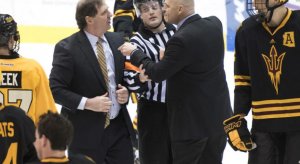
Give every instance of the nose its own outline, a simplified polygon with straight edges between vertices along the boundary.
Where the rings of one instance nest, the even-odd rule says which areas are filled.
[[[112,17],[112,15],[113,17],[112,12],[108,11],[108,17]]]

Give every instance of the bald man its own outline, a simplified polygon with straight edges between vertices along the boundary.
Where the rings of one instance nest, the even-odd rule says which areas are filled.
[[[127,43],[123,44],[119,49],[124,55],[131,56],[131,61],[134,65],[138,66],[142,64],[147,74],[152,81],[157,82],[167,79],[167,100],[168,118],[170,130],[172,151],[174,164],[221,164],[223,153],[226,143],[226,139],[222,123],[224,119],[230,117],[232,113],[223,62],[224,56],[224,45],[222,28],[222,24],[218,18],[214,17],[203,18],[194,12],[194,0],[166,0],[164,6],[164,18],[167,23],[177,24],[177,31],[170,39],[167,43],[164,56],[160,62],[156,63],[150,59],[140,50],[134,45]]]

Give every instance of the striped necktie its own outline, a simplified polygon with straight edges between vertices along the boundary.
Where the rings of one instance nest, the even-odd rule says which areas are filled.
[[[102,45],[103,39],[99,38],[97,42],[97,52],[98,62],[100,66],[105,82],[106,84],[106,88],[108,92],[109,87],[108,74],[107,68],[106,59],[104,52],[103,46]],[[104,128],[106,128],[110,123],[110,114],[108,111],[106,114]]]

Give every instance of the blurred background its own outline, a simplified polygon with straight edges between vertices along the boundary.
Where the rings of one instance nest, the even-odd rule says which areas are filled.
[[[0,13],[6,13],[13,16],[18,25],[21,37],[21,41],[19,53],[23,56],[35,59],[42,65],[47,75],[50,73],[54,48],[55,43],[64,38],[70,35],[78,30],[75,19],[75,11],[77,0],[0,0]],[[226,43],[226,50],[224,63],[226,72],[227,80],[230,91],[231,100],[233,100],[234,79],[233,76],[234,40],[236,30],[240,24],[247,16],[245,9],[245,0],[195,0],[196,6],[196,12],[200,14],[203,17],[213,15],[217,16],[223,23],[224,36]],[[225,164],[247,164],[247,153],[235,152],[227,145],[224,155],[223,162]],[[300,9],[300,0],[289,0],[287,6],[293,9]],[[136,106],[130,102],[128,109],[132,118],[135,114]],[[106,0],[106,3],[110,6],[110,10],[112,13],[114,6],[114,0]],[[251,119],[249,116],[247,119],[250,127],[251,125]]]

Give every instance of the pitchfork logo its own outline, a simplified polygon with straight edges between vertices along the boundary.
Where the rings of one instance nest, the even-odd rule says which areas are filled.
[[[282,72],[282,66],[283,60],[285,56],[286,53],[285,52],[281,54],[280,53],[279,57],[276,49],[274,45],[271,48],[270,52],[269,57],[267,55],[263,54],[262,55],[267,67],[268,74],[274,87],[276,91],[277,96],[278,94],[278,87],[280,83],[280,79]]]

